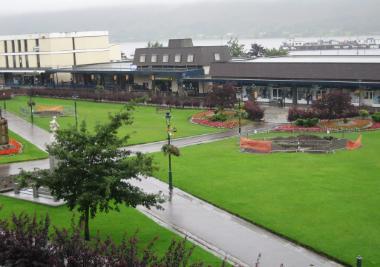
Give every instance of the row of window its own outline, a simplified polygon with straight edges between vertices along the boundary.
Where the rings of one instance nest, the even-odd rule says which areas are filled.
[[[175,54],[174,57],[174,62],[177,63],[181,63],[182,61],[182,55],[180,54]],[[193,63],[194,61],[194,54],[188,54],[186,60],[187,63]],[[153,63],[157,63],[158,61],[158,56],[157,54],[153,54],[152,56],[151,54],[150,62]],[[162,63],[168,63],[169,61],[169,54],[166,54],[162,55]],[[147,56],[143,54],[144,55],[140,55],[139,62],[141,63],[145,63],[146,61]],[[220,53],[214,53],[214,60],[216,61],[220,61],[221,58]]]

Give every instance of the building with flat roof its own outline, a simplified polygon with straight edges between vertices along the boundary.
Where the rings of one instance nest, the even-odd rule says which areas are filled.
[[[56,83],[70,82],[71,78],[71,74],[59,73],[53,77],[49,74],[47,74],[49,70],[62,68],[79,66],[88,64],[105,63],[121,60],[121,55],[120,46],[109,43],[109,33],[106,31],[89,31],[87,32],[44,33],[18,35],[0,36],[0,85],[9,82],[13,84],[42,84],[54,79]]]
[[[350,93],[354,104],[359,105],[367,105],[376,107],[380,107],[380,57],[376,56],[319,56],[311,57],[289,56],[291,57],[269,58],[261,58],[252,60],[240,61],[232,61],[225,63],[212,63],[210,73],[211,79],[205,79],[214,82],[233,82],[241,86],[247,94],[253,94],[256,99],[261,102],[271,102],[280,101],[291,104],[307,104],[323,95],[323,94],[332,90],[342,90]]]

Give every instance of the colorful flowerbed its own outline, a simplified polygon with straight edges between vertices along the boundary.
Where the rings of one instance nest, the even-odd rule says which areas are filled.
[[[326,120],[319,122],[319,126],[326,129],[338,130],[345,129],[343,130],[358,129],[363,129],[368,128],[372,126],[372,120],[368,119],[350,119],[345,122],[344,120]]]
[[[234,128],[238,126],[238,120],[236,119],[231,119],[224,121],[213,121],[209,119],[215,114],[213,110],[207,110],[209,111],[205,111],[198,113],[194,114],[191,119],[191,122],[197,124],[213,127],[220,128],[226,128],[230,129]]]
[[[350,119],[346,122],[340,119],[338,120],[324,120],[320,122],[317,126],[311,127],[303,127],[292,124],[287,124],[278,126],[273,130],[283,132],[320,132],[328,130],[334,131],[341,130],[351,130],[362,129],[360,130],[369,129],[380,129],[380,123],[372,123],[372,120],[368,119]]]
[[[9,145],[5,148],[4,149],[0,149],[0,155],[11,155],[20,153],[22,150],[22,144],[17,141],[14,139],[10,139],[9,141]]]
[[[302,127],[291,124],[285,124],[283,125],[277,126],[274,130],[274,131],[285,132],[319,132],[323,130],[321,128],[317,126],[313,127]]]
[[[374,129],[372,130],[380,129],[380,122],[375,122],[377,123],[373,123],[371,127],[368,129]]]

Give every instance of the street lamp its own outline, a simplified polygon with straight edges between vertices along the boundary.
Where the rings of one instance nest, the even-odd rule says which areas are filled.
[[[167,127],[167,136],[168,146],[172,145],[171,144],[171,137],[172,133],[171,124],[171,114],[170,112],[166,112],[166,116],[165,116]],[[171,153],[168,153],[168,161],[169,159],[168,166],[169,186],[169,189],[171,193],[173,189],[172,173],[171,158]]]
[[[34,123],[33,108],[34,104],[35,106],[35,101],[34,103],[32,99],[32,95],[31,93],[29,99],[28,104],[30,108],[30,113],[32,126]]]
[[[75,118],[75,122],[76,130],[78,130],[78,124],[77,109],[77,101],[78,97],[77,95],[73,95],[73,97],[72,97],[74,100],[74,108]]]
[[[6,110],[6,95],[4,91],[3,93],[3,108],[5,112]]]
[[[237,92],[238,102],[238,124],[239,126],[238,131],[240,137],[241,135],[241,108],[242,92],[241,93],[240,88],[238,94]]]

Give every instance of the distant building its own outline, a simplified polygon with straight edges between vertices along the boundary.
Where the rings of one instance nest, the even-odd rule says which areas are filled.
[[[188,81],[184,78],[197,77],[209,77],[210,67],[213,62],[228,62],[231,58],[229,51],[227,46],[194,46],[191,39],[170,39],[167,47],[151,48],[138,48],[135,52],[133,62],[124,61],[119,63],[99,64],[73,67],[71,70],[59,70],[72,73],[76,82],[80,86],[92,86],[95,84],[100,83],[107,87],[112,88],[127,89],[130,91],[141,91],[157,93],[185,95],[196,95],[207,93],[211,85],[209,82]]]
[[[9,82],[22,85],[25,84],[43,84],[54,81],[55,83],[70,82],[71,78],[70,74],[60,73],[53,76],[49,70],[97,63],[104,63],[121,60],[121,53],[119,45],[114,45],[109,43],[109,35],[107,31],[91,31],[89,32],[49,33],[0,36],[0,85]]]

